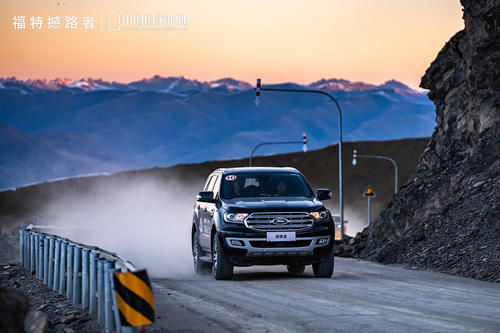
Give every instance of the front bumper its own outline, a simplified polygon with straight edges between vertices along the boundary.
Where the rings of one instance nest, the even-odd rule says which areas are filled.
[[[257,233],[253,232],[218,232],[224,253],[232,264],[238,266],[264,265],[293,264],[302,264],[307,265],[321,262],[331,253],[333,245],[333,228],[324,226],[325,227],[317,227],[305,232],[296,232],[296,241],[286,242],[267,242],[266,233],[262,232]]]
[[[298,237],[295,241],[287,242],[267,242],[267,238],[251,238],[229,237],[225,237],[225,245],[229,247],[229,248],[246,250],[246,256],[291,256],[296,255],[301,256],[314,255],[314,249],[327,246],[331,240],[331,236],[316,236],[314,237]],[[236,245],[232,242],[237,242],[242,245]]]

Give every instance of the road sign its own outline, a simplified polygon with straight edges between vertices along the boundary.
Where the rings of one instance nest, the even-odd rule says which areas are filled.
[[[376,195],[374,191],[371,186],[369,184],[363,193],[363,197],[367,198],[368,207],[367,221],[368,219],[368,225],[370,225],[371,219],[371,198],[375,198]]]
[[[115,291],[116,301],[119,312],[120,321],[122,326],[142,326],[151,324],[155,318],[155,305],[150,283],[146,270],[122,273],[115,273],[113,277]]]
[[[375,192],[374,191],[371,186],[372,185],[368,185],[363,194],[363,197],[368,197],[375,198],[376,196]]]

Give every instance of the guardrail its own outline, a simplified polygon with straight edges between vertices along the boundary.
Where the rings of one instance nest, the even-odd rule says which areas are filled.
[[[47,286],[60,294],[65,295],[67,299],[72,299],[74,305],[80,305],[84,309],[88,309],[90,314],[97,313],[98,322],[104,325],[106,331],[128,332],[137,332],[137,328],[121,326],[119,310],[117,306],[113,283],[113,272],[131,272],[137,270],[131,262],[124,259],[117,254],[95,247],[76,242],[59,236],[28,229],[20,229],[19,233],[20,239],[20,264],[26,268]]]

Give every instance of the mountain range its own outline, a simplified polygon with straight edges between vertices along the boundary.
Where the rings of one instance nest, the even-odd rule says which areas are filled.
[[[255,145],[265,141],[301,141],[303,132],[307,133],[309,149],[317,149],[338,141],[338,114],[334,104],[324,97],[311,94],[298,94],[262,92],[260,107],[254,105],[255,93],[251,84],[230,78],[206,82],[179,77],[154,77],[128,83],[112,82],[96,79],[19,80],[15,78],[0,78],[0,189],[54,178],[186,163],[246,157]],[[339,101],[343,112],[343,141],[394,139],[431,136],[435,124],[434,107],[424,92],[414,90],[400,82],[392,80],[380,85],[337,79],[323,79],[307,85],[287,83],[271,85],[276,87],[321,89],[330,93]],[[301,150],[301,145],[262,147],[257,154],[267,154]]]

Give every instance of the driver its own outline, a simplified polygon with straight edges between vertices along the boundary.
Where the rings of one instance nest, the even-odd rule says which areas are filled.
[[[276,188],[277,193],[273,196],[280,197],[278,196],[283,196],[286,192],[288,188],[288,187],[285,181],[281,180],[277,183]]]

